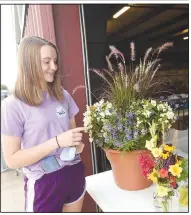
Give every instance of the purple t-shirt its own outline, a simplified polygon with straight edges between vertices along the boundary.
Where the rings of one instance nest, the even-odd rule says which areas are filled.
[[[11,95],[2,101],[1,108],[1,134],[12,136],[16,136],[21,137],[21,149],[27,149],[42,143],[70,129],[69,126],[70,119],[71,119],[78,113],[79,109],[70,94],[65,90],[63,90],[64,98],[63,102],[59,102],[55,99],[53,99],[45,93],[47,92],[43,92],[43,103],[39,106],[31,106],[26,104],[15,98]],[[46,173],[41,167],[40,161],[37,162],[23,168],[23,172],[25,173],[28,178],[36,180],[42,177]],[[57,149],[49,155],[55,155],[56,158],[61,167],[61,168],[66,165],[72,165],[78,163],[81,159],[79,153],[75,156],[74,160],[70,161],[64,161],[60,160],[60,155],[63,149]]]

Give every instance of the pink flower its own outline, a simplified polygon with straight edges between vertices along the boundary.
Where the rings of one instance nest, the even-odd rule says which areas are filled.
[[[150,157],[152,156],[145,155],[147,156],[140,155],[140,163],[142,170],[142,174],[144,177],[148,177],[146,176],[151,173],[154,167],[154,162],[152,158]]]
[[[159,172],[159,174],[161,178],[165,178],[168,177],[168,170],[167,170],[164,168],[162,168]]]

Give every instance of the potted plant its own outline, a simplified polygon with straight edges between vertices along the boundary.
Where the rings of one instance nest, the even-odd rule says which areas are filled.
[[[139,160],[142,155],[151,155],[150,148],[153,144],[161,144],[162,133],[166,132],[171,126],[175,119],[175,116],[171,108],[168,104],[158,100],[150,99],[160,91],[162,80],[158,80],[155,75],[160,67],[160,59],[158,58],[161,52],[171,46],[172,46],[172,43],[166,43],[154,50],[150,47],[146,52],[143,61],[141,59],[138,66],[134,66],[135,56],[135,50],[134,43],[131,43],[131,62],[129,67],[126,66],[125,60],[123,54],[113,46],[110,46],[111,53],[106,58],[108,65],[108,70],[104,70],[100,71],[95,69],[90,69],[102,78],[106,82],[105,92],[102,100],[87,108],[86,112],[84,114],[84,126],[86,127],[90,137],[90,142],[104,149],[107,157],[111,164],[113,175],[116,183],[120,188],[130,190],[137,190],[145,188],[151,185],[152,181],[143,177]],[[154,122],[156,132],[152,139],[152,122]],[[115,59],[116,64],[112,63]]]

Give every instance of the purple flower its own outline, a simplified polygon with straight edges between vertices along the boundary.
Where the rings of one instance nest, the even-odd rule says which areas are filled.
[[[117,138],[117,133],[113,132],[112,135],[114,140],[115,139]]]
[[[130,119],[130,120],[134,119],[134,113],[130,112],[128,113],[126,113],[126,117]]]
[[[122,144],[120,142],[116,141],[115,143],[114,141],[114,145],[118,147],[121,147]]]
[[[132,130],[131,130],[128,128],[126,128],[125,131],[127,135],[130,134],[132,134]]]
[[[128,140],[132,140],[132,136],[128,134],[127,133],[126,137]]]
[[[109,131],[110,133],[113,129],[113,127],[111,125],[104,125],[104,129]]]
[[[174,165],[176,163],[175,156],[173,155],[171,156],[167,159],[165,160],[163,168],[164,167],[166,169],[170,168],[169,167],[169,165]]]

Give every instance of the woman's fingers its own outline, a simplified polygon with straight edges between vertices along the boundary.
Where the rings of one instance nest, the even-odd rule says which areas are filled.
[[[83,134],[81,133],[73,133],[73,138],[80,137],[82,138]]]
[[[77,137],[73,138],[73,142],[81,142],[82,138],[83,137],[78,136],[80,137]]]

